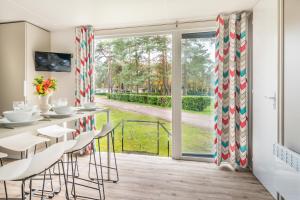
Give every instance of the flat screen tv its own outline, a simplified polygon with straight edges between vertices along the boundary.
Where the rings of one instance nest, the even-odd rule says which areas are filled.
[[[35,70],[38,71],[45,71],[64,72],[71,72],[71,54],[63,53],[46,52],[42,52],[36,51],[35,54]]]

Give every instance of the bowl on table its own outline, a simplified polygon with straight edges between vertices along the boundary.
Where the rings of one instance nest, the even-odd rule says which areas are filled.
[[[85,109],[95,109],[97,105],[96,104],[95,102],[87,102],[89,103],[84,103],[83,106]]]
[[[53,107],[54,112],[57,114],[63,115],[64,114],[72,114],[76,111],[75,110],[73,107],[69,106],[55,106],[57,107]]]
[[[7,111],[3,112],[4,117],[11,122],[26,122],[32,120],[33,114],[31,111],[25,111],[20,110],[16,111]]]

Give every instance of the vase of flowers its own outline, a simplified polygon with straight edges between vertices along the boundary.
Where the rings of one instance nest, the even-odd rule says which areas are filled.
[[[40,105],[39,106],[42,113],[45,113],[49,111],[50,107],[49,102],[49,98],[56,89],[57,85],[57,81],[56,80],[52,78],[44,79],[44,76],[39,76],[34,79],[33,84],[35,87],[35,94],[39,96],[40,101]]]

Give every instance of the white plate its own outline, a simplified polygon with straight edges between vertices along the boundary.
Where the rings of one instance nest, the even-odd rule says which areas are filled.
[[[58,114],[54,112],[48,112],[41,115],[47,118],[66,118],[74,115],[75,113],[76,115],[76,111],[72,112],[74,113],[64,114]]]
[[[35,117],[28,121],[22,122],[12,122],[5,118],[0,119],[0,126],[2,127],[6,127],[10,128],[17,127],[30,125],[38,121],[43,119],[44,118],[40,116],[36,116],[38,117]]]

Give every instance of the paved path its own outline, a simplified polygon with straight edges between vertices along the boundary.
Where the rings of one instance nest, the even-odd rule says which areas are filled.
[[[155,107],[139,104],[130,103],[118,101],[106,99],[107,98],[98,98],[100,97],[96,98],[96,102],[97,102],[103,105],[120,109],[120,110],[136,112],[142,114],[148,115],[163,119],[169,121],[171,121],[172,117],[172,113],[171,109],[161,108]],[[207,115],[203,115],[185,112],[182,112],[182,122],[198,127],[204,128],[207,129],[212,129],[213,127],[213,120],[211,116]]]

